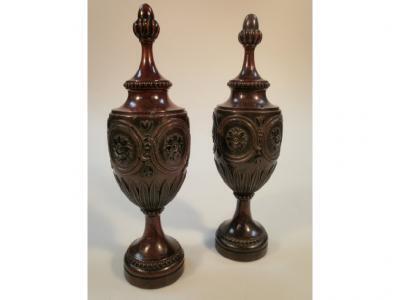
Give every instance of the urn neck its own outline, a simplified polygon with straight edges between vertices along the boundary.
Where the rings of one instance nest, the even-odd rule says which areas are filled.
[[[266,93],[266,89],[254,90],[238,89],[232,88],[230,97],[228,101],[230,101],[232,107],[239,107],[258,108],[262,108],[266,107],[271,104],[267,101]]]

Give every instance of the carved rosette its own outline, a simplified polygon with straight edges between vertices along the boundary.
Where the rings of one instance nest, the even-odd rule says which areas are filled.
[[[214,112],[213,121],[213,132],[215,163],[220,174],[227,185],[236,193],[245,195],[254,193],[266,183],[272,174],[276,166],[279,155],[282,138],[282,117],[280,112],[260,111],[245,112],[231,111],[217,108]]]
[[[126,116],[111,113],[108,122],[108,144],[112,168],[116,179],[121,189],[127,197],[147,214],[158,213],[173,199],[179,190],[185,178],[190,150],[190,139],[188,119],[185,112],[172,114],[162,113],[143,116],[139,114]]]

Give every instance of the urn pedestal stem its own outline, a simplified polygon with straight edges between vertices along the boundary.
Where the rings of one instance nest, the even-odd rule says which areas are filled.
[[[143,234],[143,237],[148,238],[164,238],[164,233],[162,229],[160,216],[161,215],[157,214],[152,215],[146,214],[145,217],[145,226]]]
[[[234,194],[237,199],[236,209],[233,218],[242,219],[252,219],[250,203],[251,199],[254,195],[254,193],[253,193],[249,195],[239,195],[235,193]]]
[[[251,199],[255,193],[245,194],[246,195],[234,193],[237,199],[237,203],[235,212],[233,218],[222,223],[217,231],[216,238],[216,248],[221,255],[239,261],[251,261],[264,256],[267,250],[268,240],[268,235],[262,225],[252,219],[250,204]]]

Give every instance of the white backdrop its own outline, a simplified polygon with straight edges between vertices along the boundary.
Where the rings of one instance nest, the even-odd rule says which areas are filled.
[[[89,299],[155,299],[159,296],[165,299],[268,299],[281,300],[286,299],[307,300],[311,299],[311,120],[311,5],[309,0],[295,1],[285,0],[239,2],[233,6],[231,1],[152,1],[150,4],[161,27],[161,32],[154,46],[155,61],[160,72],[173,83],[169,93],[172,100],[186,109],[190,118],[192,145],[187,177],[178,195],[166,208],[161,217],[165,233],[174,237],[180,242],[185,252],[185,272],[177,282],[160,290],[142,290],[128,284],[123,277],[122,261],[125,250],[131,242],[142,234],[145,219],[140,210],[128,201],[113,178],[108,156],[106,137],[106,121],[110,110],[124,103],[127,93],[121,84],[135,73],[140,57],[140,46],[131,29],[141,2],[131,1],[91,0],[89,4],[89,199],[88,203],[89,225]],[[272,84],[267,92],[268,100],[281,107],[284,119],[284,134],[281,153],[276,170],[269,181],[254,197],[252,203],[253,217],[264,225],[269,235],[269,249],[266,257],[255,262],[243,263],[231,261],[219,255],[214,248],[214,232],[222,221],[232,216],[236,202],[232,193],[219,176],[213,161],[211,130],[213,108],[227,99],[229,92],[226,82],[238,74],[242,65],[243,50],[237,39],[244,17],[249,13],[256,13],[264,39],[256,50],[256,65],[261,76]]]

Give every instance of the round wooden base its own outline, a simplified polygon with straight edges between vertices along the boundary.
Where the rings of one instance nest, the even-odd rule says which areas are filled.
[[[215,246],[218,252],[223,256],[230,259],[238,261],[251,261],[256,260],[264,256],[267,252],[268,240],[268,236],[263,226],[250,218],[238,218],[236,217],[231,220],[227,220],[220,225],[216,233],[215,242]]]
[[[126,280],[131,284],[138,287],[146,289],[154,289],[163,287],[169,285],[173,283],[183,274],[184,268],[184,261],[182,260],[181,264],[177,268],[177,269],[170,273],[165,274],[160,277],[151,277],[145,276],[141,277],[132,275],[125,267],[124,273]]]
[[[124,269],[125,277],[129,283],[138,287],[149,289],[160,288],[173,283],[182,275],[184,268],[184,254],[183,250],[177,241],[172,237],[164,235],[158,235],[157,238],[149,236],[145,236],[136,240],[130,245],[125,254],[124,261]]]
[[[231,260],[247,262],[257,260],[263,257],[267,252],[267,248],[268,242],[266,241],[264,245],[260,246],[259,248],[249,249],[240,249],[231,247],[227,247],[227,246],[223,244],[216,237],[215,244],[216,250],[223,256]]]

